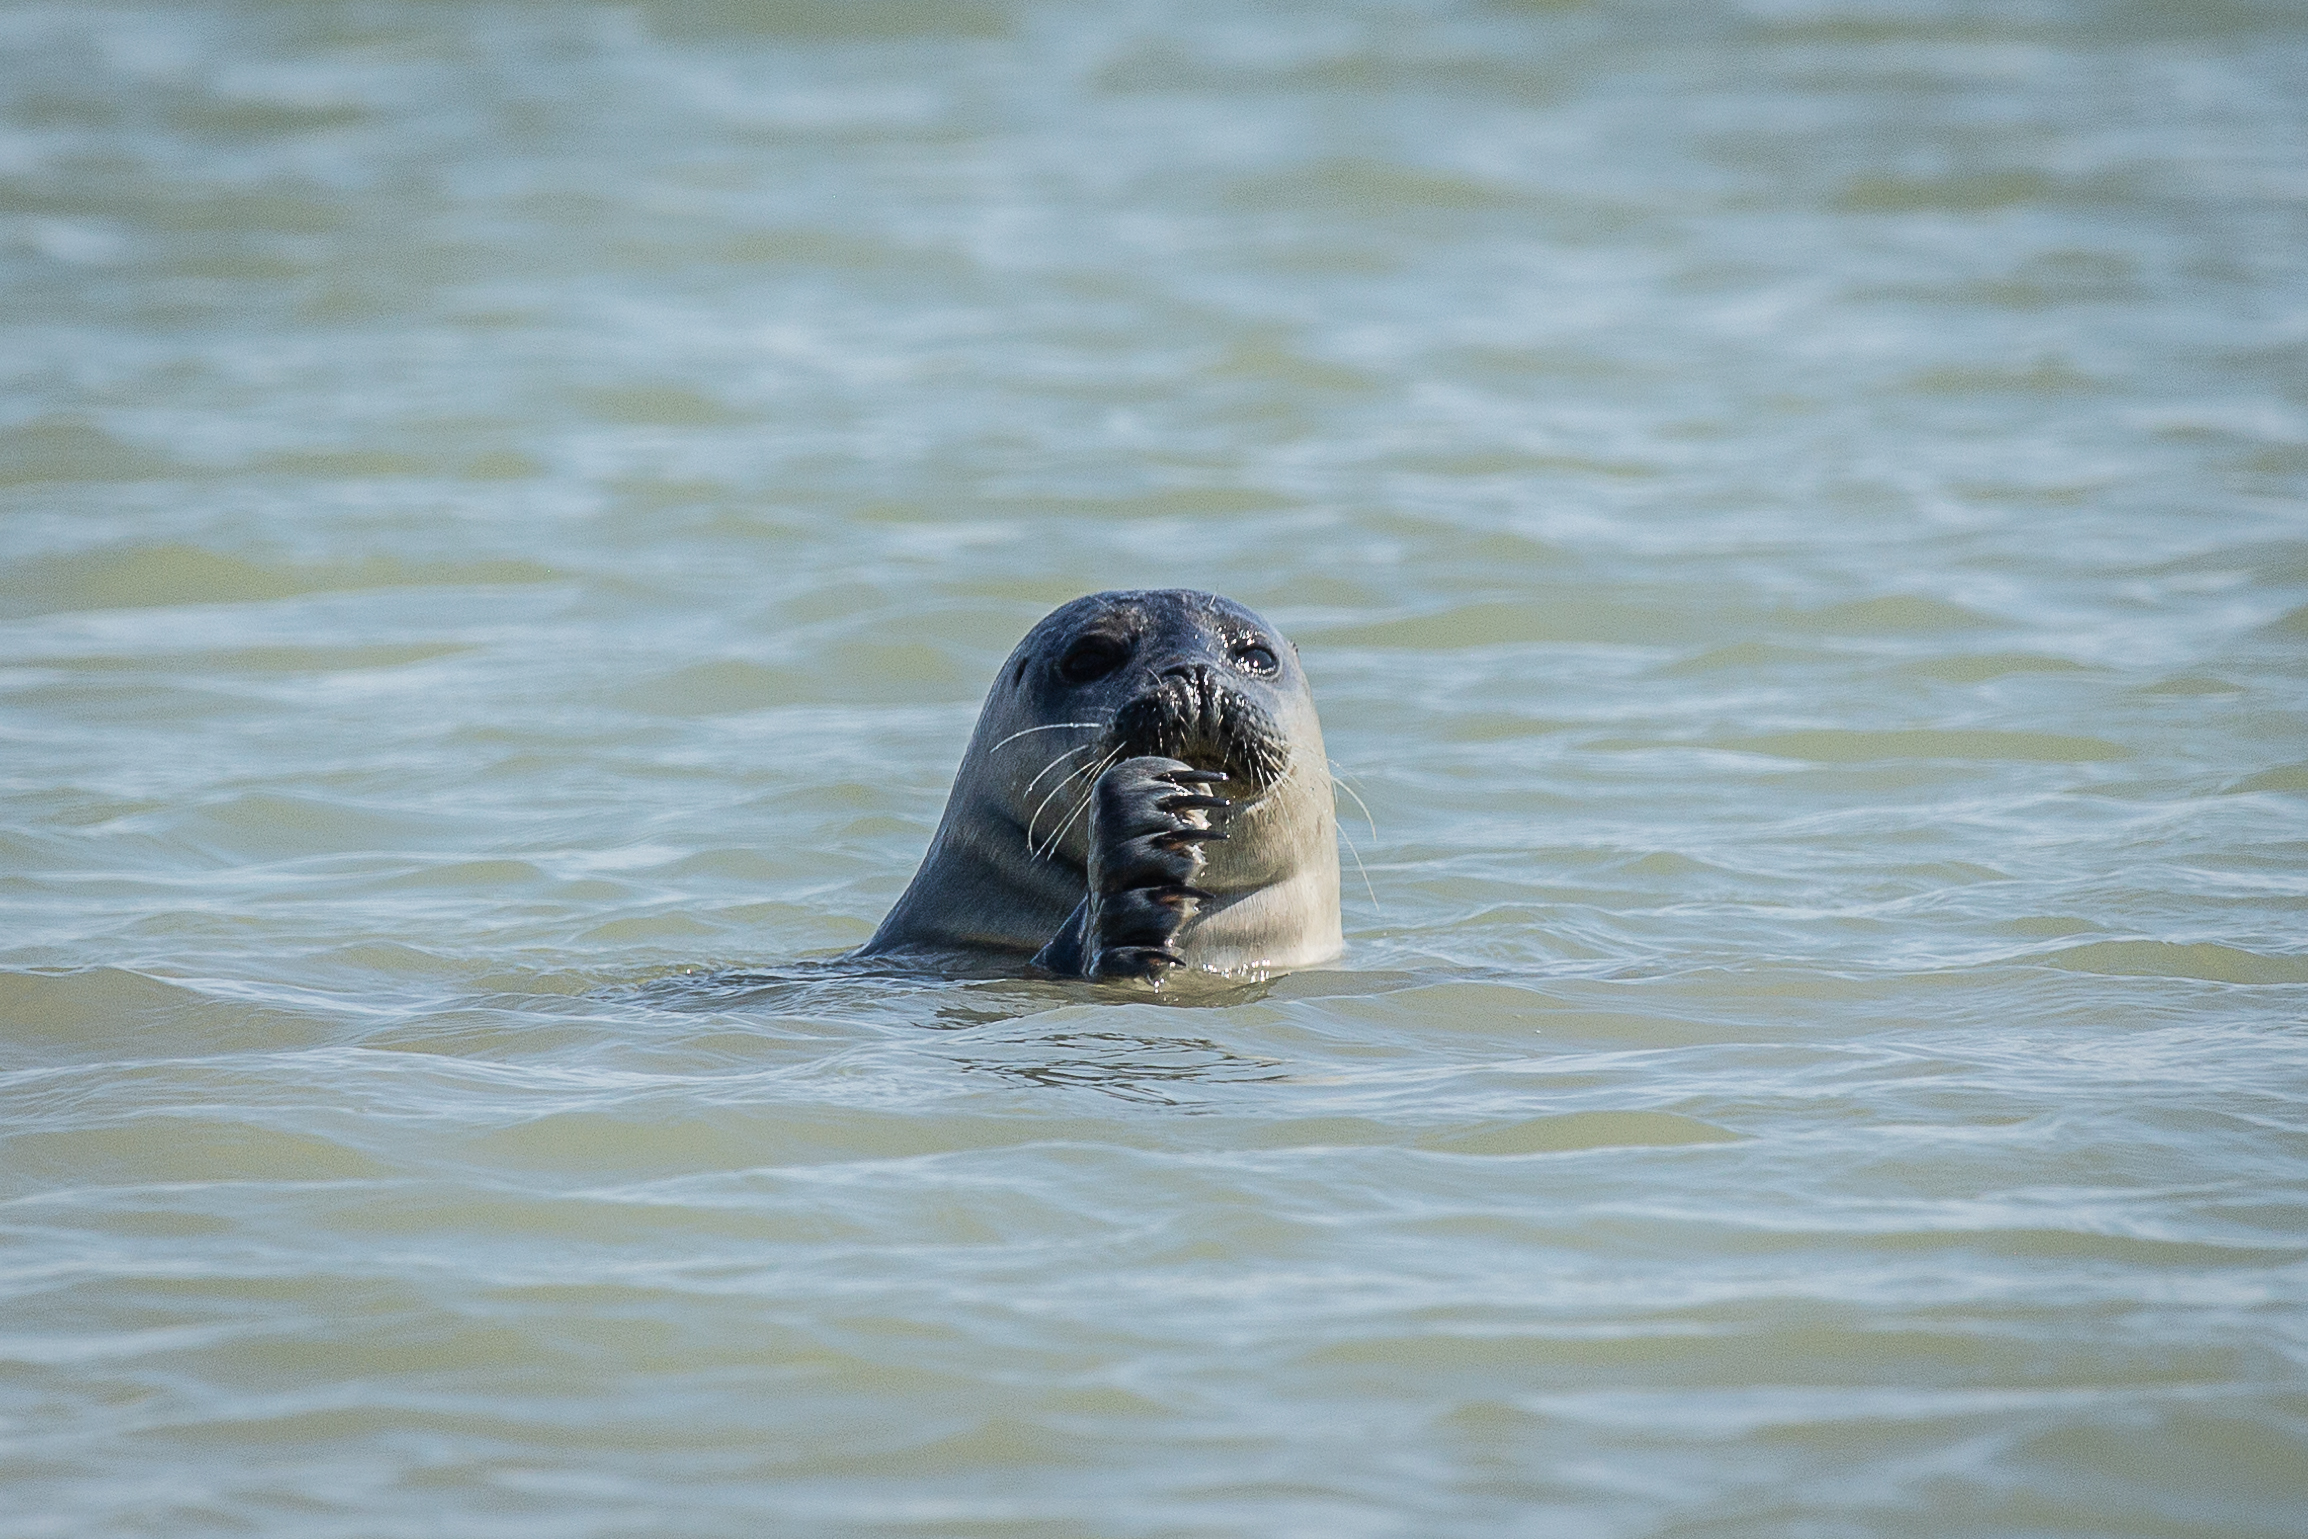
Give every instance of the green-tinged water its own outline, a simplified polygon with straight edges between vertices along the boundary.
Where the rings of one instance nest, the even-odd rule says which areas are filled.
[[[2308,11],[2280,0],[1751,0],[1751,4],[978,0],[681,0],[628,4],[188,3],[0,8],[0,1527],[10,1538],[589,1539],[764,1535],[1402,1539],[2238,1539],[2308,1530]],[[1233,992],[855,976],[810,965],[866,937],[919,858],[992,670],[1034,618],[1079,592],[1156,584],[1219,589],[1298,639],[1348,785],[1345,961]]]

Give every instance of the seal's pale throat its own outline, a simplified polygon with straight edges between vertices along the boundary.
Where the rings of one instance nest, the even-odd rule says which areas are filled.
[[[914,879],[860,954],[1006,953],[1063,976],[1154,979],[1180,966],[1232,975],[1260,974],[1330,959],[1341,951],[1335,819],[1319,724],[1296,649],[1260,616],[1219,596],[1181,589],[1097,593],[1060,608],[1032,628],[995,678],[928,853]]]

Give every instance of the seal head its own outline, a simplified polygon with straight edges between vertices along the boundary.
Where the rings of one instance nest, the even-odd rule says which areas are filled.
[[[1128,825],[1169,848],[1191,847],[1191,882],[1169,881],[1167,902],[1181,917],[1169,944],[1174,961],[1225,974],[1259,973],[1327,960],[1342,951],[1332,789],[1314,704],[1295,649],[1262,617],[1222,597],[1185,589],[1105,592],[1071,602],[1036,624],[1005,662],[989,693],[928,856],[861,955],[914,951],[1043,954],[1045,966],[1100,975],[1087,963],[1077,968],[1060,932],[1090,924],[1095,875],[1108,891],[1134,880],[1116,845]]]

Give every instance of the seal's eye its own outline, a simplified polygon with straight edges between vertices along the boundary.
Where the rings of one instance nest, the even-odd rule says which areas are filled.
[[[1251,644],[1237,649],[1233,655],[1238,666],[1251,673],[1270,676],[1279,669],[1276,654],[1264,645]]]
[[[1090,683],[1111,674],[1127,660],[1130,648],[1118,640],[1102,636],[1089,636],[1077,640],[1064,655],[1057,667],[1060,675],[1067,683],[1078,685]]]

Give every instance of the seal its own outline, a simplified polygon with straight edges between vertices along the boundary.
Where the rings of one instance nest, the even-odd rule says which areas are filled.
[[[1096,593],[1063,606],[1035,624],[1006,661],[988,694],[929,850],[910,885],[857,956],[966,953],[1016,956],[1061,977],[1153,979],[1180,967],[1233,976],[1258,976],[1333,959],[1343,951],[1333,791],[1316,711],[1295,647],[1256,613],[1216,595],[1186,589]]]

